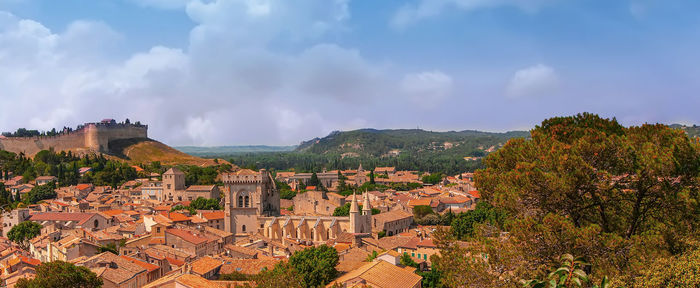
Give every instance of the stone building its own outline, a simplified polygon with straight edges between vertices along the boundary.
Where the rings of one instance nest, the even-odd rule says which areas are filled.
[[[264,168],[258,172],[247,169],[242,169],[235,172],[222,174],[221,179],[224,184],[225,200],[225,231],[235,234],[246,233],[253,233],[257,232],[260,226],[258,218],[262,216],[277,216],[280,212],[280,197],[273,180],[270,174]]]
[[[296,215],[312,215],[331,216],[336,208],[345,205],[345,198],[342,196],[335,193],[328,193],[321,191],[309,191],[296,195],[293,199],[294,211]]]
[[[2,236],[7,238],[7,233],[15,226],[24,221],[30,218],[29,209],[15,209],[9,212],[3,212],[2,215],[3,226],[2,229]]]
[[[168,170],[162,175],[163,196],[164,200],[173,201],[183,201],[182,195],[185,189],[185,175],[182,171],[175,167],[173,167]]]
[[[335,239],[342,233],[364,234],[371,233],[372,225],[371,205],[366,192],[363,197],[364,201],[363,208],[360,212],[358,201],[354,194],[352,199],[349,217],[317,216],[294,216],[272,217],[260,217],[259,220],[262,225],[264,236],[275,240],[292,239],[306,240],[316,242],[322,242],[331,239]]]

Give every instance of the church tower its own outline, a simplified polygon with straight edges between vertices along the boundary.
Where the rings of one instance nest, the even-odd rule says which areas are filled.
[[[369,193],[366,191],[364,195],[364,201],[362,211],[362,217],[364,224],[363,223],[364,228],[362,233],[370,233],[371,231],[372,214],[371,210],[371,206],[369,198]]]

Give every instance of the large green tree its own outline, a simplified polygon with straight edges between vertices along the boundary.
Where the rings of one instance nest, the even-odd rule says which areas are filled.
[[[15,287],[20,288],[97,288],[102,286],[103,282],[96,274],[85,267],[80,266],[76,266],[70,263],[61,261],[55,261],[51,262],[43,263],[36,268],[36,277],[30,280],[25,278],[19,280]]]
[[[698,142],[687,137],[682,131],[672,129],[664,125],[644,125],[637,127],[624,127],[614,119],[604,119],[592,114],[581,114],[574,116],[548,119],[532,130],[530,139],[511,139],[505,146],[485,159],[486,168],[475,173],[476,185],[485,201],[511,215],[504,240],[504,250],[516,251],[520,258],[522,270],[516,274],[522,277],[540,276],[556,263],[557,258],[563,251],[586,257],[595,269],[590,277],[598,283],[606,274],[623,286],[633,283],[636,275],[654,258],[667,257],[687,250],[689,241],[698,236],[700,215],[698,180],[700,169],[700,147]]]
[[[303,280],[304,287],[319,287],[327,284],[336,278],[338,272],[335,267],[337,266],[339,259],[337,251],[335,248],[325,245],[308,248],[297,252],[292,255],[289,260],[289,264],[300,276]]]
[[[28,247],[28,241],[33,238],[39,235],[41,231],[42,226],[40,224],[30,221],[25,221],[13,226],[7,234],[8,239],[14,242],[27,251]]]

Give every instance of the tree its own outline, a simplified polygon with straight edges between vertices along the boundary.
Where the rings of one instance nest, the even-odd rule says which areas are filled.
[[[640,288],[663,287],[700,287],[700,260],[700,249],[696,248],[679,256],[660,258],[651,265],[642,271],[641,275],[636,279],[634,287]]]
[[[458,239],[463,240],[473,237],[477,224],[486,223],[501,228],[503,228],[507,215],[502,209],[495,208],[486,202],[477,202],[476,209],[460,213],[454,217],[454,219],[450,222],[452,234]],[[450,212],[444,214],[446,215]]]
[[[7,235],[8,239],[14,242],[19,245],[22,249],[27,250],[29,246],[28,241],[33,238],[39,235],[41,231],[42,226],[40,224],[30,221],[25,221],[18,224],[11,228]]]
[[[548,275],[550,281],[542,281],[535,279],[527,281],[523,280],[522,283],[524,287],[537,288],[559,288],[582,287],[584,283],[589,282],[589,279],[584,269],[588,265],[583,257],[574,258],[571,254],[565,254],[560,257],[561,261],[561,266],[557,269]],[[609,284],[608,278],[604,276],[600,286],[594,284],[593,288],[607,288]]]
[[[45,185],[36,186],[30,190],[30,191],[22,201],[28,204],[35,204],[39,201],[49,199],[54,199],[57,195],[55,191],[55,182],[51,182]]]
[[[275,288],[280,287],[299,288],[308,287],[298,272],[288,263],[278,263],[272,270],[262,269],[264,270],[253,278],[258,288]]]
[[[201,197],[198,197],[198,198],[192,201],[189,206],[194,209],[199,210],[221,210],[222,208],[219,204],[219,200],[217,199],[209,199]]]
[[[400,263],[405,266],[409,266],[411,267],[418,268],[419,267],[418,263],[414,261],[408,253],[404,252],[401,256],[400,259]]]
[[[108,243],[108,244],[100,246],[98,249],[98,253],[109,252],[110,252],[116,255],[119,255],[119,252],[117,247],[115,243]]]
[[[320,245],[322,246],[308,248],[294,253],[289,259],[289,264],[300,276],[305,287],[317,287],[325,285],[329,283],[336,278],[338,272],[335,267],[337,266],[339,259],[336,249],[326,245]]]
[[[421,178],[421,180],[423,183],[430,184],[439,184],[443,177],[443,174],[441,173],[431,173],[433,174],[426,175]]]
[[[316,173],[317,172],[313,172],[310,179],[309,179],[308,183],[305,184],[308,186],[320,186],[320,181]]]
[[[374,170],[370,170],[369,177],[369,183],[371,184],[375,184],[375,179]]]
[[[76,266],[70,263],[61,261],[55,261],[51,262],[43,263],[36,268],[36,277],[30,280],[25,278],[19,279],[15,287],[20,288],[72,288],[76,287],[81,288],[97,288],[103,286],[103,281],[96,274],[85,267],[80,266]]]

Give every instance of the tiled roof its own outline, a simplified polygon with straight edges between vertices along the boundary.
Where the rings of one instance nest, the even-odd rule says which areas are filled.
[[[372,218],[379,222],[387,222],[394,221],[402,219],[409,218],[413,217],[413,215],[409,213],[402,210],[395,210],[391,211],[378,214],[372,216]]]
[[[85,266],[87,266],[101,277],[114,283],[120,284],[133,278],[140,273],[145,273],[147,270],[139,265],[133,263],[109,252],[105,252],[89,258],[81,263]],[[102,267],[100,263],[105,263],[103,262],[111,263],[115,263],[117,268],[113,268],[109,265]]]
[[[358,278],[365,280],[369,286],[384,288],[396,288],[413,287],[419,284],[422,279],[422,277],[412,272],[389,263],[385,261],[375,261],[364,265],[359,268],[349,272],[337,279],[334,283],[343,283]],[[333,284],[332,282],[329,286]]]
[[[165,257],[165,261],[166,259],[171,265],[180,266],[184,265],[186,263],[183,261],[168,257]]]
[[[207,219],[208,220],[215,220],[224,219],[225,214],[224,211],[216,211],[212,212],[204,212],[202,213],[202,217]]]
[[[187,188],[186,191],[212,191],[217,186],[213,185],[192,185]]]
[[[160,268],[159,266],[142,261],[132,257],[126,256],[119,256],[122,258],[133,263],[142,267],[148,271],[149,272],[151,272]]]
[[[172,167],[163,174],[164,175],[184,175],[184,173],[182,171],[175,167]]]
[[[197,236],[185,230],[179,229],[173,228],[175,229],[168,229],[167,228],[166,233],[171,234],[180,238],[188,242],[195,244],[199,244],[204,243],[208,241],[208,239],[203,237]]]
[[[476,190],[472,190],[474,191],[469,191],[468,193],[475,198],[480,198],[480,192]]]
[[[276,264],[280,262],[280,260],[274,259],[226,259],[225,263],[220,270],[220,274],[229,274],[235,272],[250,275],[255,275],[261,272],[265,267],[269,270],[273,269]]]
[[[190,218],[185,215],[181,213],[176,212],[172,212],[167,216],[169,216],[168,218],[172,220],[174,222],[185,222],[190,220]]]
[[[45,212],[43,213],[33,214],[29,220],[34,221],[72,221],[76,222],[81,225],[95,215],[97,213],[77,213],[55,212]]]
[[[223,262],[220,260],[215,259],[209,256],[205,256],[191,263],[192,272],[200,275],[204,275],[211,271],[216,269],[222,266]]]

